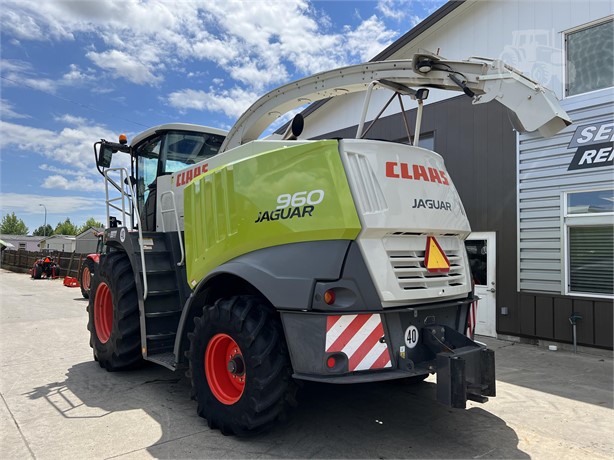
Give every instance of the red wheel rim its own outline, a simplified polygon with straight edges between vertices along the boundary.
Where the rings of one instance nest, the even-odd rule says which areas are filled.
[[[82,281],[81,281],[83,288],[86,292],[90,290],[90,275],[91,277],[90,271],[88,267],[84,267],[82,274]]]
[[[97,337],[101,343],[106,343],[110,338],[113,322],[113,305],[111,292],[107,284],[103,282],[97,288],[94,305],[94,321]]]
[[[217,400],[226,405],[231,405],[236,403],[240,399],[244,392],[246,377],[245,366],[242,353],[236,342],[227,334],[220,333],[216,335],[210,340],[205,352],[205,372],[208,384],[213,394]]]

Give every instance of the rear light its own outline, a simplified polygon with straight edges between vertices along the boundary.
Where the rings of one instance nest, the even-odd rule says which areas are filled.
[[[330,305],[334,304],[336,296],[335,297],[335,292],[332,290],[326,290],[323,297],[325,303],[328,305]]]
[[[336,359],[332,356],[327,359],[327,367],[331,369],[335,367],[336,363]]]

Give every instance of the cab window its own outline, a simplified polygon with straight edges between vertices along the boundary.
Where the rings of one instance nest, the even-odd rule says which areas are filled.
[[[166,133],[161,158],[161,174],[169,174],[184,168],[189,165],[198,163],[217,154],[224,140],[224,136],[202,133],[172,131]]]
[[[156,180],[158,173],[160,152],[162,141],[162,136],[158,136],[149,140],[137,147],[136,151],[137,159],[137,194],[139,211],[142,215],[144,211],[144,205],[151,191],[155,194]]]

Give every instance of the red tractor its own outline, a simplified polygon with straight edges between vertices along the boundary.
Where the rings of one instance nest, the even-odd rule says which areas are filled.
[[[32,278],[37,279],[46,278],[51,279],[55,279],[59,277],[60,273],[60,266],[55,261],[52,257],[46,256],[40,259],[36,260],[30,272]]]

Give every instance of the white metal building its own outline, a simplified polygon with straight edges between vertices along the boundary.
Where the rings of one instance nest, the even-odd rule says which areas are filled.
[[[54,235],[41,239],[39,246],[41,250],[53,251],[68,252],[74,252],[75,248],[75,236],[57,235]]]
[[[7,244],[7,250],[21,250],[35,252],[39,250],[39,244],[43,237],[36,236],[20,235],[0,235],[0,239],[7,243],[11,245],[9,247]]]

